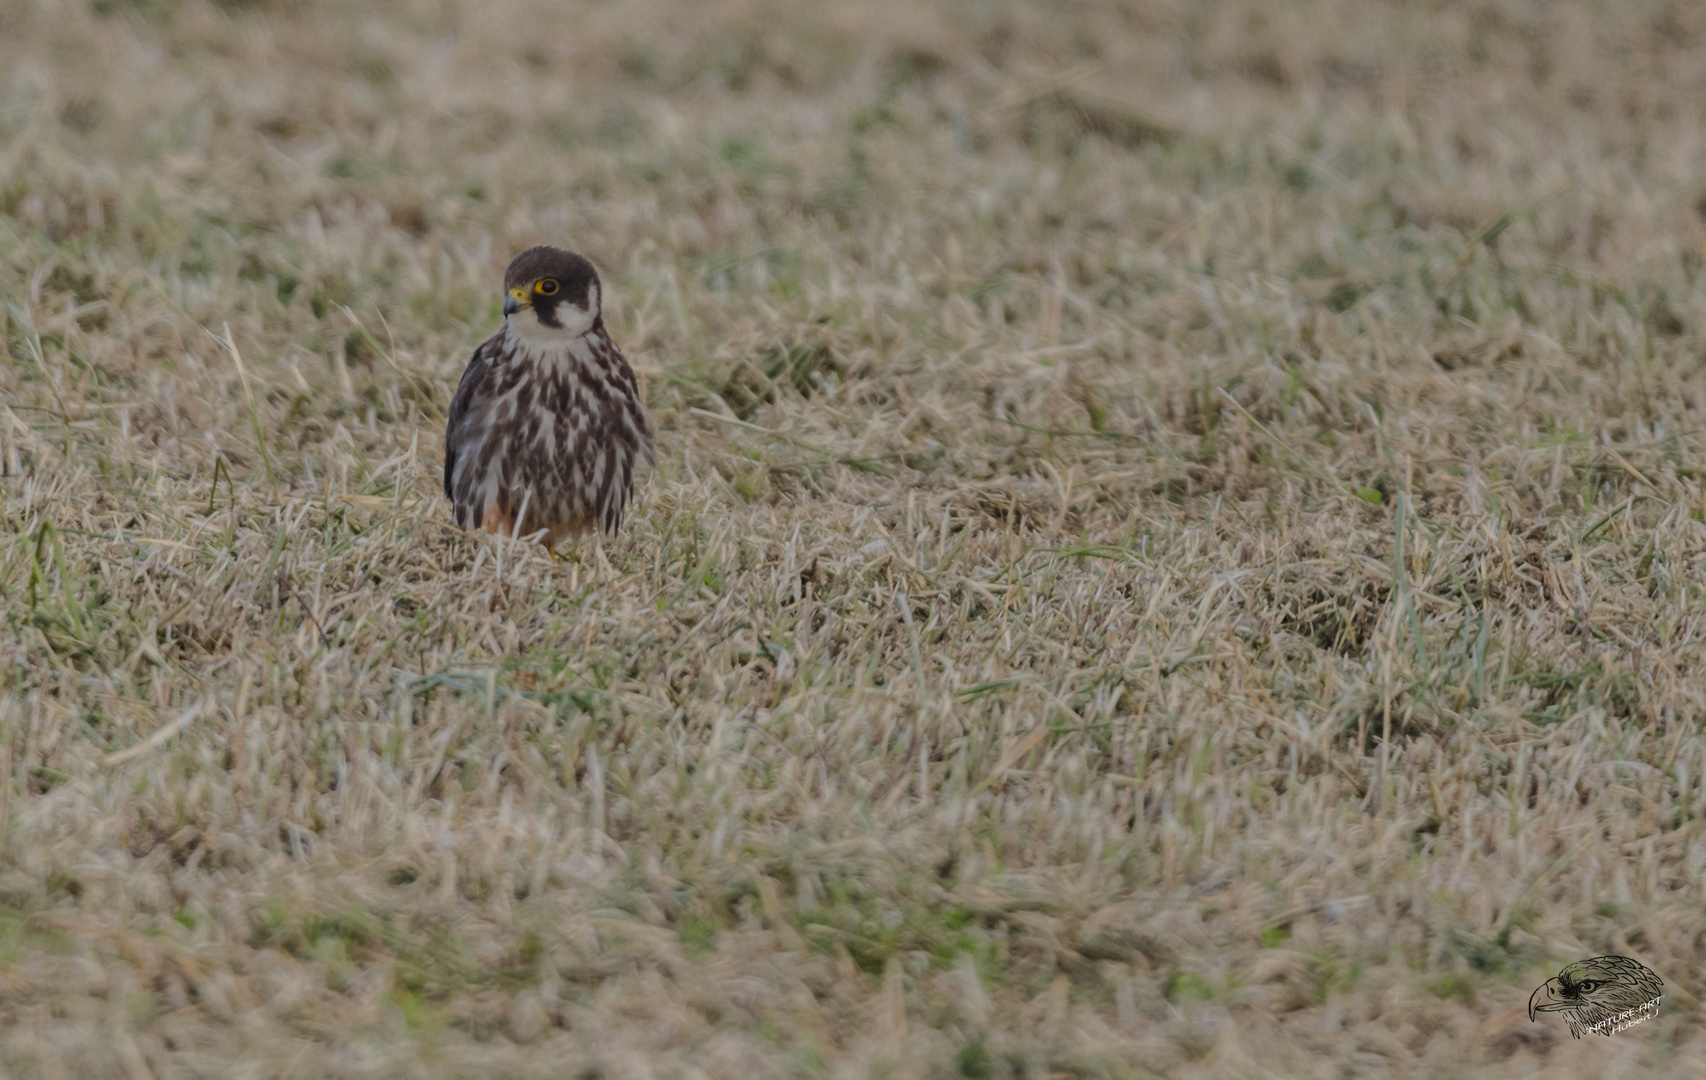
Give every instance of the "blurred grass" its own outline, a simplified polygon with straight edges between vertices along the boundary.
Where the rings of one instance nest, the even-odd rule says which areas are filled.
[[[1703,14],[1687,3],[1174,3],[534,4],[19,0],[0,15],[0,1072],[13,1076],[883,1076],[1688,1075],[1701,1046],[1702,886],[1701,483]],[[443,408],[472,346],[496,326],[507,257],[540,240],[572,245],[602,267],[610,326],[637,368],[660,435],[660,462],[629,528],[563,563],[453,530],[437,488]],[[1664,1016],[1616,1038],[1567,1044],[1522,1004],[1562,963],[1607,951],[1638,956],[1666,980]]]

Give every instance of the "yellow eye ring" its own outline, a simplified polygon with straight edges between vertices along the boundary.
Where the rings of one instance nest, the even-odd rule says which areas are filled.
[[[553,279],[544,279],[535,284],[535,291],[542,295],[548,296],[555,295],[558,291],[559,287],[558,282]]]

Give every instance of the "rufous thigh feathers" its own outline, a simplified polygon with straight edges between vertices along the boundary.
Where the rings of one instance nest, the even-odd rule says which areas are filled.
[[[497,503],[493,502],[487,505],[482,515],[480,527],[487,532],[500,535],[513,535],[515,523],[513,517],[502,510]]]
[[[591,516],[583,516],[542,526],[535,524],[530,530],[524,526],[521,535],[531,535],[542,527],[544,531],[541,540],[548,549],[554,549],[562,540],[587,534],[596,531],[597,523]],[[517,536],[515,517],[504,512],[495,501],[487,505],[482,515],[480,528],[486,532],[503,536]]]

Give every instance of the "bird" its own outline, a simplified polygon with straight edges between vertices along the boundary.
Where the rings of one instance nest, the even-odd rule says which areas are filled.
[[[444,488],[458,527],[517,537],[540,535],[549,555],[562,540],[595,532],[616,533],[633,493],[639,461],[655,464],[655,439],[632,369],[605,328],[601,310],[601,282],[594,264],[579,253],[541,244],[516,254],[504,273],[503,327],[474,350],[449,406],[445,439]]]
[[[1656,1009],[1663,987],[1662,980],[1647,967],[1628,957],[1609,955],[1592,958],[1567,965],[1553,978],[1534,991],[1528,1004],[1531,1022],[1539,1012],[1559,1012],[1564,1015],[1573,1037],[1580,1038],[1584,1031],[1610,1035],[1614,1027],[1629,1020],[1649,1018]]]

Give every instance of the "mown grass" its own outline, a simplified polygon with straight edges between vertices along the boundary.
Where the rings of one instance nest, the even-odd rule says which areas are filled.
[[[489,4],[41,0],[0,5],[0,844],[0,1074],[15,1076],[1339,1076],[1686,1075],[1702,1051],[1706,762],[1701,742],[1706,324],[1701,124],[1706,18],[1687,3],[1218,3]],[[553,566],[539,551],[455,532],[438,489],[443,410],[470,348],[497,324],[503,263],[535,241],[568,243],[602,266],[610,326],[641,374],[661,457],[629,527]],[[1564,963],[1607,951],[1637,956],[1666,980],[1663,1016],[1613,1038],[1573,1042],[1523,1012],[1529,992]]]

